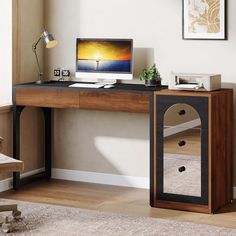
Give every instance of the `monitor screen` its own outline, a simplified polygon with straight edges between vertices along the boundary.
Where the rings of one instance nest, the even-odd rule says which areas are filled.
[[[76,78],[85,76],[87,78],[95,78],[95,77],[103,79],[109,78],[110,79],[132,79],[132,63],[133,43],[132,39],[77,39],[76,62]]]

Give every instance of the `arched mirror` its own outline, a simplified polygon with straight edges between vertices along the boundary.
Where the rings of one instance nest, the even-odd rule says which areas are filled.
[[[164,132],[163,155],[163,192],[165,193],[183,195],[201,197],[201,120],[199,114],[192,106],[182,103],[173,104],[165,113],[164,118]]]

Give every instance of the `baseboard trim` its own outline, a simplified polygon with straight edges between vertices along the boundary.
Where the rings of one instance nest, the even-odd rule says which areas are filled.
[[[95,183],[102,184],[119,186],[132,187],[138,188],[149,189],[149,178],[139,177],[130,176],[118,175],[99,173],[91,172],[79,171],[53,168],[52,171],[52,178],[56,179],[82,182]],[[1,180],[0,183],[0,192],[3,192],[8,190],[12,188],[12,178],[7,178],[9,179]],[[21,177],[26,177],[40,173],[44,171],[46,169],[42,168],[39,168],[41,169],[38,169],[21,174]],[[233,190],[233,198],[236,199],[236,187],[234,187]]]
[[[148,189],[149,189],[149,178],[120,175],[109,174],[92,172],[80,171],[73,170],[59,169],[54,169],[56,168],[52,169],[52,178],[56,179],[65,180],[84,182],[101,184],[110,185],[129,187]]]
[[[59,169],[53,168],[52,171],[52,178],[56,179],[73,181],[82,182],[95,183],[100,184],[111,185],[129,187],[141,188],[145,189],[149,189],[149,179],[150,178],[119,175],[108,174],[92,172],[80,171],[63,169]],[[233,190],[233,198],[236,199],[236,187],[234,187]]]
[[[13,186],[12,185],[13,178],[6,178],[8,179],[1,180],[0,183],[0,192],[2,192],[12,189]],[[44,169],[46,168],[39,168],[41,169],[37,169],[32,171],[26,172],[22,174],[21,175],[22,179],[23,178],[34,175],[38,174],[46,170]]]

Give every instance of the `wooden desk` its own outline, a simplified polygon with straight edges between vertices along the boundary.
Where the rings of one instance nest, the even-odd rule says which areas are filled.
[[[54,108],[63,108],[90,109],[105,111],[120,112],[149,113],[150,119],[150,205],[154,207],[160,207],[200,212],[211,213],[230,202],[232,198],[232,137],[233,91],[230,89],[222,89],[218,91],[206,92],[198,92],[168,91],[165,86],[154,88],[147,88],[143,85],[117,84],[113,89],[105,89],[71,88],[67,87],[73,82],[53,82],[40,85],[33,83],[18,85],[13,88],[13,157],[18,160],[20,159],[20,115],[25,106],[39,107],[43,110],[45,125],[45,171],[36,176],[28,178],[20,179],[19,171],[14,173],[13,183],[14,189],[18,189],[21,185],[30,181],[35,177],[51,178],[51,110]],[[195,176],[188,175],[188,173],[193,173],[197,169],[188,163],[192,154],[188,154],[189,158],[179,164],[174,164],[174,170],[168,167],[172,174],[174,174],[172,180],[174,188],[170,191],[164,189],[164,172],[165,153],[164,146],[164,119],[166,112],[177,105],[181,106],[170,113],[174,120],[181,122],[167,125],[171,128],[178,126],[178,135],[174,137],[174,150],[173,155],[180,153],[183,144],[192,149],[191,143],[188,137],[184,138],[181,127],[188,130],[193,131],[195,126],[186,126],[187,121],[192,121],[188,116],[188,111],[181,105],[187,105],[196,111],[201,122],[197,126],[200,130],[199,135],[199,147],[201,147],[199,157],[199,171],[200,180],[196,185],[201,187],[197,194],[188,193],[188,191],[183,194],[182,190],[189,189],[191,185],[186,180],[192,181]],[[185,178],[179,168],[189,169]],[[181,191],[175,189],[175,186],[184,186]],[[176,181],[179,178],[180,182]]]
[[[23,84],[17,85],[13,87],[13,102],[14,106],[13,111],[13,158],[20,160],[20,115],[25,106],[39,107],[43,110],[45,125],[45,172],[44,172],[36,176],[44,177],[50,179],[51,177],[51,108],[65,108],[88,109],[117,112],[149,113],[153,114],[153,102],[154,92],[166,88],[166,86],[161,86],[156,88],[146,87],[143,85],[121,84],[115,85],[115,88],[108,89],[98,88],[100,89],[82,88],[71,88],[67,87],[73,82],[52,82],[38,85],[34,83]],[[13,185],[14,189],[18,189],[23,184],[32,180],[32,178],[28,178],[20,179],[20,175],[19,172],[15,172],[13,176]],[[154,146],[153,137],[153,130],[150,128],[150,158],[153,158],[153,144]],[[150,115],[150,124],[153,124],[153,115]]]

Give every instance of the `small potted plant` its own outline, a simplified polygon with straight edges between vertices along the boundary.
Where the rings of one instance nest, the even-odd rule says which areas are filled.
[[[139,78],[141,81],[145,81],[145,86],[157,86],[161,84],[161,79],[160,74],[157,68],[156,69],[156,64],[152,64],[154,65],[150,68],[148,68],[144,69]]]

